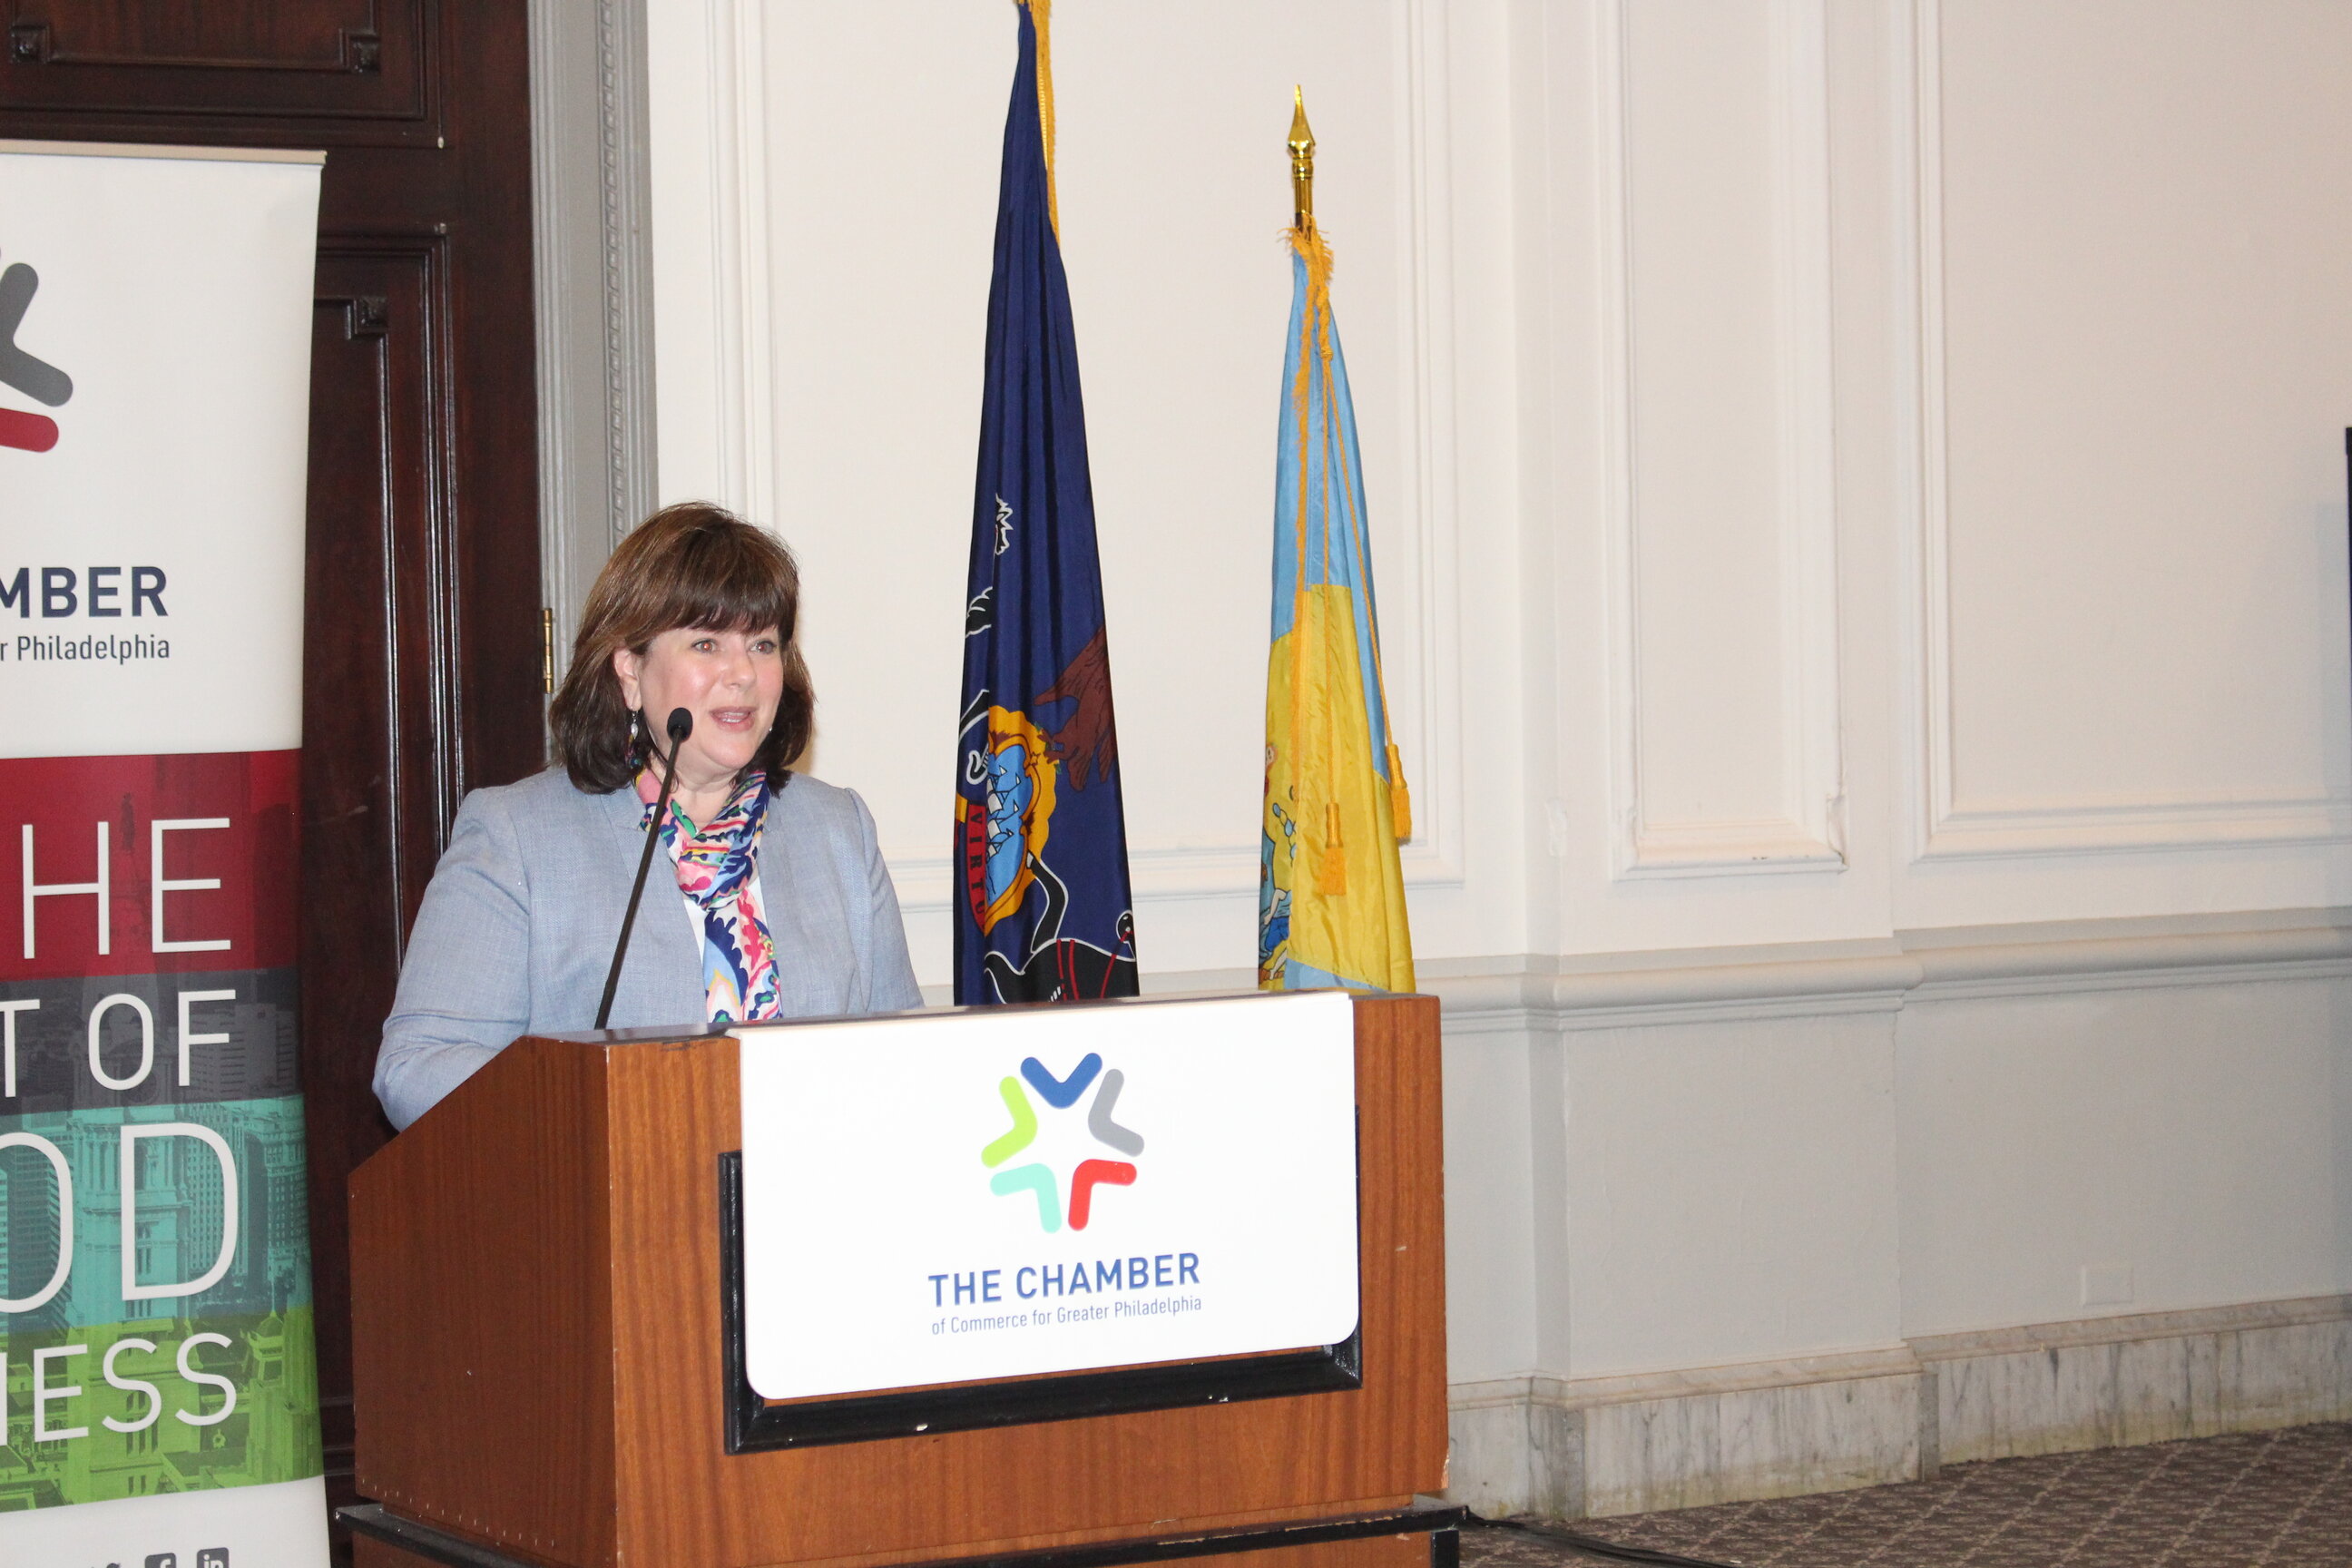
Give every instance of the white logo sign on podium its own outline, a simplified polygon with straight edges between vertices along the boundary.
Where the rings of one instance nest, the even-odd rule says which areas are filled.
[[[740,1029],[745,1366],[751,1386],[768,1400],[792,1400],[1337,1345],[1355,1333],[1359,1322],[1353,1002],[1336,991],[1105,1006],[1015,1008]]]

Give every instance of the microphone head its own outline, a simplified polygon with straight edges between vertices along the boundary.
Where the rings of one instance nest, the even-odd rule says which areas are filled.
[[[674,746],[682,743],[691,733],[693,727],[693,715],[688,708],[680,707],[672,710],[668,716],[666,726],[667,735]]]

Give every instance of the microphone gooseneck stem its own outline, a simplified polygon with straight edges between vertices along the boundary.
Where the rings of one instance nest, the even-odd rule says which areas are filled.
[[[667,725],[671,744],[657,800],[645,829],[641,855],[593,1026],[598,1031],[606,1027],[636,914],[674,785],[679,748],[691,728],[691,712],[680,708],[673,711]]]

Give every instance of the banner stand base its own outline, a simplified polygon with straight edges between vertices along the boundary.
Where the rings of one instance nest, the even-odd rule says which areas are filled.
[[[1277,1568],[1286,1561],[1255,1554],[1286,1551],[1319,1568],[1459,1568],[1459,1528],[1467,1515],[1462,1507],[1417,1500],[1408,1508],[1249,1528],[1109,1542],[989,1556],[945,1558],[910,1564],[908,1568],[1120,1568],[1129,1564],[1250,1556],[1249,1568]],[[338,1516],[358,1537],[360,1568],[545,1568],[541,1562],[517,1557],[372,1503],[341,1508]]]

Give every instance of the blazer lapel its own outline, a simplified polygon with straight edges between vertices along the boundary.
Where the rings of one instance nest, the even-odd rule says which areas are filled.
[[[702,955],[678,891],[673,861],[656,846],[647,873],[613,1013],[614,1026],[632,1026],[622,1022],[630,1018],[654,1026],[700,1026],[707,1018],[707,1002],[702,981]],[[647,836],[641,826],[645,807],[632,788],[626,786],[604,797],[611,844],[620,864],[624,905]]]
[[[823,908],[824,879],[802,860],[812,852],[793,831],[800,816],[793,785],[772,791],[761,836],[759,873],[764,917],[773,943],[778,976],[780,1018],[795,1018],[839,1013],[845,1007],[835,966],[812,961],[823,942],[838,941],[839,910]]]

